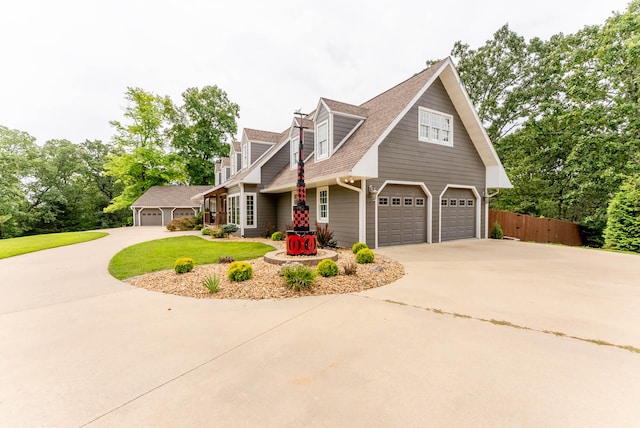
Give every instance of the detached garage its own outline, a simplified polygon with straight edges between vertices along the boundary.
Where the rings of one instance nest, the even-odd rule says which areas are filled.
[[[153,186],[136,201],[132,204],[131,208],[133,212],[133,226],[165,226],[175,218],[190,216],[196,216],[201,208],[199,202],[194,202],[191,198],[199,194],[210,190],[211,186]]]

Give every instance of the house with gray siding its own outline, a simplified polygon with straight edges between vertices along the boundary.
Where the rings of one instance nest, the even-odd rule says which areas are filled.
[[[266,230],[286,230],[291,224],[297,177],[299,126],[304,127],[305,180],[312,224],[328,224],[340,246],[349,246],[358,241],[365,242],[371,247],[416,243],[435,243],[458,239],[486,238],[488,233],[488,205],[491,194],[501,188],[510,188],[511,184],[467,94],[451,59],[447,58],[363,103],[356,105],[320,97],[314,110],[301,120],[295,118],[289,127],[279,133],[245,128],[240,143],[240,168],[211,189],[198,196],[206,206],[224,207],[218,219],[237,224],[242,237],[264,236]]]

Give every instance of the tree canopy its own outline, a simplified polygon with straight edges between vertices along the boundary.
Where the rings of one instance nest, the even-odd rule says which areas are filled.
[[[451,54],[458,65],[458,71],[514,186],[513,189],[502,191],[492,202],[493,208],[576,221],[593,232],[593,244],[601,244],[610,200],[629,176],[640,169],[640,42],[640,0],[633,0],[624,13],[615,13],[600,26],[588,26],[571,35],[558,34],[545,41],[535,38],[527,41],[505,25],[494,34],[493,38],[475,50],[460,41],[455,44]]]

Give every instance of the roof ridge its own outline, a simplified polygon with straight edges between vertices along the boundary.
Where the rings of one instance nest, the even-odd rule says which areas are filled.
[[[388,89],[366,101],[359,105],[359,107],[366,108],[365,105],[395,89],[403,85],[416,78],[422,74],[429,71],[433,68],[439,67],[445,62],[449,59],[449,56],[416,73],[412,76],[408,78]]]

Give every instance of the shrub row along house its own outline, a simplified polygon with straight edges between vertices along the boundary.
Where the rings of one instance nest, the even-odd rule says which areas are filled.
[[[293,119],[291,126],[282,132],[244,129],[241,140],[232,144],[229,156],[216,165],[216,186],[193,196],[194,204],[205,206],[205,222],[220,225],[234,222],[243,237],[263,236],[266,230],[285,230],[292,222],[292,207],[295,203],[299,131],[296,126],[304,126],[305,175],[311,223],[329,224],[340,246],[349,246],[358,241],[365,242],[371,247],[425,242],[430,243],[469,238],[487,238],[488,204],[491,192],[501,188],[510,188],[511,184],[449,57],[360,105],[320,98],[315,109],[303,119]]]

